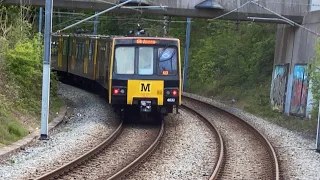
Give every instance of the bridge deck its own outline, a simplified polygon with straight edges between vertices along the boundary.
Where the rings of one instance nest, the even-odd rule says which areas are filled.
[[[167,15],[172,16],[197,17],[202,18],[213,18],[235,9],[237,7],[248,1],[246,0],[217,0],[216,2],[222,6],[224,10],[218,9],[197,9],[194,7],[203,2],[205,0],[144,0],[144,2],[149,2],[150,5],[159,5],[168,6],[167,11],[159,10],[143,10],[143,14]],[[258,3],[298,23],[301,23],[304,15],[308,12],[308,8],[307,3],[303,0],[262,0]],[[54,0],[54,7],[57,8],[71,9],[102,10],[112,7],[112,3],[118,4],[120,0]],[[249,3],[243,7],[239,10],[229,14],[222,19],[235,20],[237,19],[242,20],[248,20],[247,16],[248,17],[277,17],[269,12],[253,4]],[[38,6],[44,7],[45,0],[24,0],[23,2],[27,5]],[[113,12],[124,13],[128,13],[137,12],[129,9],[120,8],[113,10]],[[3,0],[3,4],[20,4],[20,0]]]

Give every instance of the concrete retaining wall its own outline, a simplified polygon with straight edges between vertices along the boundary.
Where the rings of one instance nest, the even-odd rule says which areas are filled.
[[[307,65],[315,53],[314,47],[317,36],[301,28],[288,25],[278,25],[277,33],[277,37],[274,61],[274,68],[270,96],[273,106],[280,111],[288,115],[291,115],[303,117],[309,117],[309,113],[312,108],[312,93],[308,89],[311,84],[308,79],[308,76],[306,72]],[[305,27],[314,31],[320,33],[320,11],[309,12],[304,18],[303,23]],[[287,67],[288,73],[283,75],[284,74],[279,73],[279,69],[285,69]],[[286,86],[285,92],[280,92],[283,91],[283,86]],[[282,83],[282,84],[278,82],[281,77]],[[276,108],[276,107],[283,107],[283,109]],[[282,97],[278,98],[280,93]]]

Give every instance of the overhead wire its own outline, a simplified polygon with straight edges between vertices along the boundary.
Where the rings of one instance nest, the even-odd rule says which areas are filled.
[[[103,0],[96,0],[100,2],[101,2],[112,5],[116,5],[118,4],[110,2]],[[129,9],[141,12],[142,10],[141,11],[137,9],[128,7],[127,9]]]
[[[247,2],[236,8],[226,13],[214,18],[207,20],[209,21],[213,21],[217,19],[219,19],[235,11],[236,11],[250,3],[250,1],[247,1]]]
[[[254,1],[249,1],[252,3],[272,13],[290,22],[295,25],[308,31],[313,34],[314,34],[319,37],[320,37],[320,33],[315,32],[310,29],[306,28],[306,27],[295,22],[275,12],[271,10],[270,9],[263,6]]]

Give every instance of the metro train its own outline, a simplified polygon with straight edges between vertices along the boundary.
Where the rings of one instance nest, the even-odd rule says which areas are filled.
[[[51,69],[56,72],[65,76],[76,78],[81,78],[87,81],[94,82],[104,89],[107,94],[108,103],[112,105],[115,110],[124,112],[128,109],[133,109],[142,114],[158,113],[163,117],[173,112],[174,107],[178,108],[181,104],[181,92],[182,86],[180,50],[180,40],[175,38],[132,36],[114,36],[96,35],[74,34],[53,34],[51,45]]]

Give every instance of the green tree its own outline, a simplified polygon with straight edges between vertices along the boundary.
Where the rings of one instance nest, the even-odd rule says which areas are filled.
[[[312,60],[309,64],[310,66],[309,70],[310,80],[312,84],[311,90],[313,97],[313,108],[312,115],[315,117],[317,117],[319,103],[320,97],[320,39],[318,38],[316,43],[315,50],[315,54]]]

